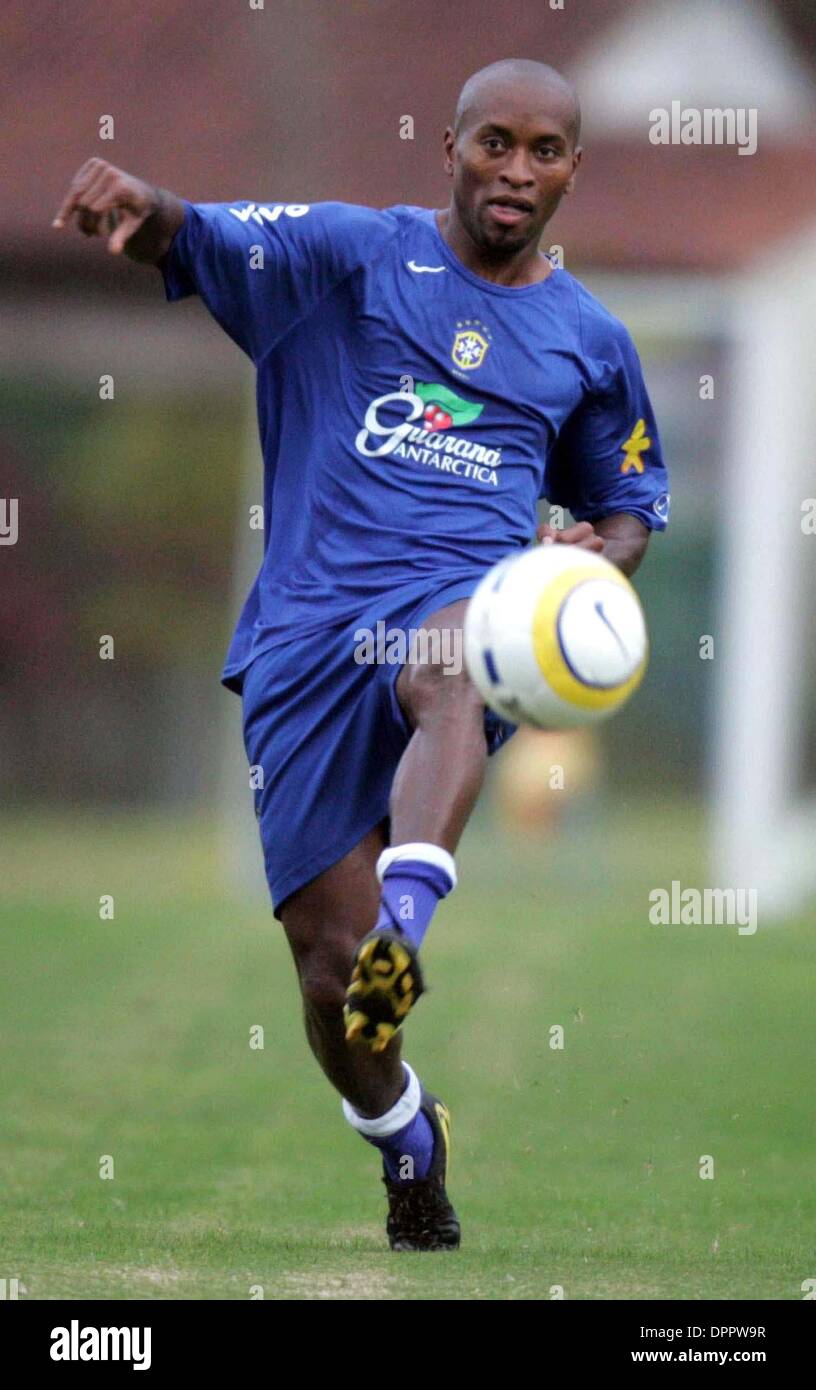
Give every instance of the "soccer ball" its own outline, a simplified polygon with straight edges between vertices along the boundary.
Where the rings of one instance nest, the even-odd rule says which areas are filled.
[[[600,555],[571,546],[554,543],[537,546],[498,562],[483,578],[469,603],[464,626],[464,650],[468,672],[488,705],[505,720],[546,729],[566,728],[592,723],[609,716],[625,702],[642,680],[648,657],[648,640],[643,612],[637,594],[623,573]]]

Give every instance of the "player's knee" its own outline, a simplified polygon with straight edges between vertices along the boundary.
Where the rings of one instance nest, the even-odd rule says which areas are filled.
[[[310,964],[300,977],[301,993],[304,1005],[314,1012],[325,1014],[342,1012],[348,979],[341,978],[337,971],[325,964]]]
[[[354,946],[353,941],[328,923],[315,933],[316,940],[309,948],[299,951],[293,947],[303,1003],[310,1009],[320,1013],[342,1012],[352,963]]]
[[[432,660],[406,664],[401,673],[397,685],[397,694],[401,705],[413,727],[441,718],[451,717],[459,720],[471,715],[476,719],[480,717],[485,706],[482,698],[469,676],[463,663],[454,663],[432,659]]]

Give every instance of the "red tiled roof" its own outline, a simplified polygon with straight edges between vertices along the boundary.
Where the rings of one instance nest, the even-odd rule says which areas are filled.
[[[48,223],[70,177],[84,160],[95,154],[196,200],[286,196],[310,199],[334,197],[379,205],[406,199],[418,202],[438,198],[441,137],[463,80],[475,69],[509,53],[567,64],[592,30],[614,18],[629,0],[585,0],[571,16],[525,0],[507,0],[500,12],[493,0],[463,0],[445,5],[426,0],[268,0],[263,10],[250,10],[249,0],[139,0],[71,0],[39,7],[26,0],[4,0],[2,124],[8,166],[0,215],[0,248],[7,253],[19,237],[36,238],[47,255],[56,244]],[[399,117],[414,115],[416,140],[399,140]],[[99,140],[99,117],[115,117],[115,140]]]
[[[579,172],[575,194],[562,203],[546,239],[564,245],[567,265],[586,263],[649,269],[668,267],[717,272],[744,265],[809,223],[816,224],[816,150],[803,142],[774,147],[761,144],[753,156],[740,156],[734,146],[654,146],[645,141],[614,141],[591,147]]]
[[[250,10],[248,0],[142,0],[138,7],[120,0],[78,0],[40,8],[25,0],[6,0],[3,12],[5,74],[2,122],[8,167],[0,216],[0,256],[52,266],[56,274],[91,261],[81,236],[51,231],[50,220],[72,173],[93,153],[195,200],[336,198],[382,206],[401,201],[440,206],[447,202],[447,183],[441,171],[441,136],[462,82],[473,69],[510,53],[568,66],[589,38],[631,6],[632,0],[584,0],[559,12],[540,0],[454,0],[269,0],[264,10]],[[814,156],[805,146],[741,157],[734,148],[655,147],[643,142],[604,142],[589,149],[576,196],[566,201],[552,226],[551,239],[568,245],[568,262],[728,267],[814,214]],[[97,126],[102,115],[115,117],[115,141],[100,141]],[[415,140],[399,140],[400,116],[414,116]]]

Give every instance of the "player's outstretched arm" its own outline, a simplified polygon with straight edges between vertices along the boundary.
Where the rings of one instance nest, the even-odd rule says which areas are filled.
[[[64,228],[75,215],[80,230],[86,235],[108,235],[108,250],[113,254],[125,253],[134,260],[154,265],[164,257],[185,216],[184,202],[177,197],[117,168],[97,156],[89,160],[78,170],[52,223],[55,228]]]

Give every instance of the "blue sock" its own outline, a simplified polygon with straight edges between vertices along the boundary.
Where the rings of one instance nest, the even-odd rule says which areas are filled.
[[[388,1177],[395,1181],[417,1181],[427,1177],[432,1162],[434,1146],[433,1130],[427,1118],[418,1108],[421,1096],[421,1086],[417,1077],[404,1060],[402,1064],[406,1078],[406,1085],[400,1097],[386,1114],[375,1119],[368,1119],[361,1117],[345,1099],[341,1104],[347,1120],[366,1140],[380,1150]],[[385,1134],[381,1132],[383,1128],[391,1131]]]
[[[377,927],[395,927],[409,937],[415,948],[419,947],[428,929],[434,911],[439,901],[450,892],[454,885],[451,875],[442,867],[425,861],[405,858],[398,860],[385,870],[382,881],[382,898]]]
[[[427,1117],[418,1110],[413,1119],[401,1129],[391,1135],[383,1137],[366,1136],[370,1142],[381,1151],[386,1172],[390,1179],[407,1181],[423,1179],[429,1172],[433,1156],[434,1142],[433,1132]]]

